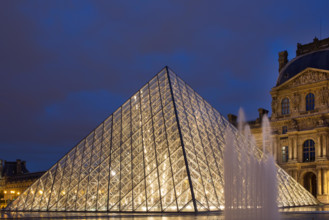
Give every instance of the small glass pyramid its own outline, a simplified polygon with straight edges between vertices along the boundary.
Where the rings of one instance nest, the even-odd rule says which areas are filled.
[[[118,212],[197,212],[222,210],[224,206],[223,168],[224,129],[229,125],[233,131],[237,141],[241,138],[236,129],[209,104],[189,86],[166,67],[161,71],[69,152],[5,209],[12,211],[95,211]],[[290,206],[311,205],[319,203],[314,197],[284,171],[278,167],[279,206]]]

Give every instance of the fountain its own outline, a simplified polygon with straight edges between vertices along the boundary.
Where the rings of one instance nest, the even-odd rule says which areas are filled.
[[[243,112],[240,108],[238,119],[238,129],[242,136],[237,142],[232,129],[227,129],[225,135],[226,145],[224,153],[224,177],[225,183],[224,187],[225,197],[225,209],[224,214],[226,220],[234,220],[238,219],[251,220],[275,220],[279,219],[277,200],[277,170],[272,153],[271,132],[269,120],[265,114],[262,120],[263,146],[263,153],[256,147],[255,142],[250,132],[250,128],[245,121],[245,117]]]

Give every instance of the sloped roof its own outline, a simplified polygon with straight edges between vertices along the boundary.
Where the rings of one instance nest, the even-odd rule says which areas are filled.
[[[276,86],[278,86],[282,84],[290,79],[305,69],[309,67],[320,69],[329,70],[329,48],[325,48],[327,49],[317,51],[303,55],[297,57],[292,60],[280,71]]]

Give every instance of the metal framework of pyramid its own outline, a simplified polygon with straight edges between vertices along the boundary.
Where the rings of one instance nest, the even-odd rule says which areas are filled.
[[[227,127],[231,127],[237,141],[241,137],[237,130],[209,104],[188,85],[169,69],[166,67],[152,79],[53,166],[38,180],[8,206],[6,210],[15,211],[95,211],[118,212],[197,212],[222,210],[224,206],[223,152],[224,144],[224,131]],[[278,200],[279,206],[296,206],[317,204],[317,200],[307,191],[284,171],[278,167],[279,196]]]

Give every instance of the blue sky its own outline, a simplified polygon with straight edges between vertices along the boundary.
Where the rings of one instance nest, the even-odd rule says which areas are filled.
[[[28,168],[32,171],[46,170],[109,115],[162,68],[167,65],[172,69],[220,112],[225,116],[229,113],[237,113],[239,107],[244,107],[248,119],[256,119],[259,107],[270,109],[271,98],[269,92],[275,84],[278,74],[278,52],[287,49],[290,59],[294,58],[297,43],[309,43],[316,36],[320,39],[320,21],[322,21],[322,38],[329,37],[329,2],[324,0],[314,1],[307,0],[245,1],[241,0],[225,1],[170,0],[166,1],[83,1],[17,1],[0,1],[0,114],[0,158],[6,160],[15,160],[19,158],[27,161]]]

